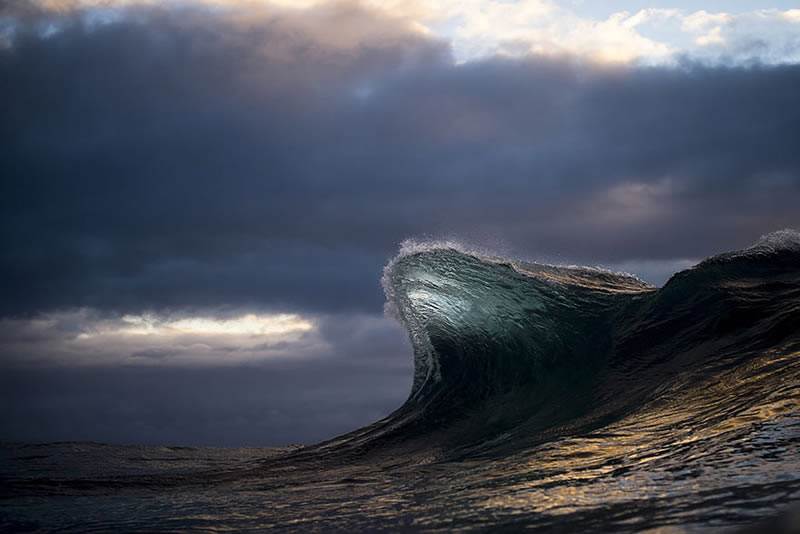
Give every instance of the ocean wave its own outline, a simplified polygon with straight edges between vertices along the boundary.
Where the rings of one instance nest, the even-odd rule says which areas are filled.
[[[758,351],[788,351],[800,342],[800,233],[784,229],[762,237],[755,245],[744,250],[717,255],[673,276],[663,288],[656,288],[632,275],[590,267],[549,265],[497,257],[455,242],[405,242],[384,270],[382,282],[387,298],[386,311],[407,329],[414,351],[415,367],[413,386],[407,403],[386,420],[396,428],[400,419],[407,434],[435,434],[450,427],[460,429],[449,434],[450,443],[483,446],[502,434],[504,444],[524,435],[529,438],[555,426],[608,420],[656,398],[653,392],[667,389],[685,369],[703,370],[710,366],[743,365]]]

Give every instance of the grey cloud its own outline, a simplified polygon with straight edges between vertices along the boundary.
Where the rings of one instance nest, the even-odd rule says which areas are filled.
[[[412,349],[408,340],[406,331],[392,319],[385,317],[379,316],[344,314],[334,314],[317,317],[317,324],[320,336],[327,340],[334,348],[333,353],[340,357],[355,360],[370,360],[374,362],[379,361],[381,365],[387,365],[409,369],[411,360]],[[405,359],[397,355],[406,355]]]
[[[281,341],[273,343],[264,343],[252,346],[245,349],[245,350],[255,352],[261,351],[278,350],[285,350],[291,348],[291,343],[284,341]],[[233,347],[232,350],[236,350]]]
[[[398,241],[409,236],[448,234],[478,241],[500,240],[515,254],[536,258],[554,254],[573,262],[609,263],[694,257],[747,245],[767,231],[800,224],[800,154],[795,147],[800,115],[795,92],[800,83],[800,66],[707,67],[687,60],[679,69],[595,66],[574,58],[491,59],[455,66],[445,44],[414,33],[401,23],[344,5],[328,11],[253,15],[247,22],[199,9],[132,9],[115,22],[89,24],[80,10],[59,15],[59,31],[43,38],[35,13],[17,20],[13,45],[0,51],[0,76],[5,104],[0,122],[0,239],[1,314],[15,315],[82,306],[118,313],[151,309],[269,309],[332,313],[379,312],[383,297],[377,280]],[[334,28],[370,28],[353,37]]]
[[[153,348],[136,351],[130,354],[130,358],[139,358],[157,360],[162,360],[171,356],[178,352],[174,349],[166,347],[164,348]]]

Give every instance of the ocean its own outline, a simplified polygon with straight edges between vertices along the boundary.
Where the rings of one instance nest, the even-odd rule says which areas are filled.
[[[385,269],[386,312],[406,326],[414,349],[414,381],[408,400],[385,419],[317,445],[261,449],[231,449],[111,445],[90,443],[4,444],[0,447],[0,530],[83,532],[287,531],[292,532],[363,531],[726,532],[800,532],[800,234],[787,230],[767,235],[749,249],[714,256],[674,276],[660,289],[630,275],[585,267],[544,265],[481,254],[452,243],[407,243]]]

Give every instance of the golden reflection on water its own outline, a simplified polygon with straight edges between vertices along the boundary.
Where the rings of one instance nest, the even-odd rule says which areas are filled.
[[[800,456],[781,446],[773,447],[782,438],[795,441],[800,437],[800,383],[796,369],[787,373],[799,354],[795,353],[781,357],[771,353],[718,377],[715,382],[664,398],[655,406],[646,406],[637,412],[584,437],[562,439],[541,446],[515,460],[498,462],[492,466],[493,476],[513,480],[515,476],[524,480],[503,487],[502,493],[484,497],[482,507],[487,510],[503,509],[504,513],[569,514],[591,507],[605,507],[616,502],[645,501],[719,490],[731,484],[753,484],[790,478],[800,478]],[[730,400],[739,397],[752,400],[761,396],[759,404],[737,405]],[[782,387],[755,395],[753,389],[781,382]],[[779,381],[770,380],[779,373],[783,378]],[[538,477],[525,476],[536,472]]]

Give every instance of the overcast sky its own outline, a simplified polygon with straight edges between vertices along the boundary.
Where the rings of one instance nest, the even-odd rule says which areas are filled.
[[[272,445],[318,441],[371,422],[400,406],[411,387],[412,353],[402,328],[383,316],[382,269],[404,238],[448,238],[504,255],[540,261],[597,265],[638,274],[655,285],[713,253],[750,246],[762,233],[800,225],[800,102],[800,10],[782,1],[764,4],[753,1],[657,4],[567,1],[365,1],[27,2],[0,3],[0,440],[48,441],[59,440],[210,445]]]

